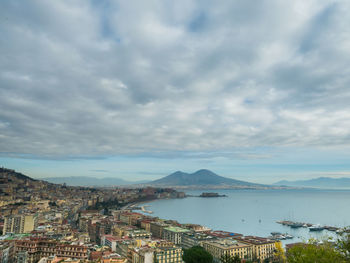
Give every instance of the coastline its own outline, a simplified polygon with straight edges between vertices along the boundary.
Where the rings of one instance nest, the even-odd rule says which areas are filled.
[[[190,222],[211,228],[231,232],[241,233],[245,235],[261,236],[266,237],[270,236],[272,232],[278,232],[294,236],[294,239],[287,239],[282,241],[283,245],[295,242],[300,242],[311,238],[322,239],[322,235],[336,237],[336,233],[326,229],[320,232],[314,231],[310,232],[308,228],[300,228],[296,229],[275,223],[282,218],[298,218],[299,221],[321,223],[322,225],[344,227],[347,223],[335,219],[323,209],[324,205],[337,208],[337,213],[341,218],[345,218],[349,213],[338,207],[345,207],[346,200],[350,197],[344,198],[344,191],[331,191],[331,196],[328,191],[323,191],[311,189],[276,190],[264,191],[259,190],[247,191],[244,189],[237,191],[232,189],[228,191],[216,191],[220,194],[226,194],[227,198],[188,198],[185,200],[170,201],[174,198],[160,199],[165,201],[154,203],[149,209],[154,211],[151,216],[161,218],[167,220],[174,220],[182,224]],[[309,202],[317,211],[310,211],[306,208],[299,205],[303,202]],[[201,190],[190,192],[187,196],[192,197],[198,196]],[[327,203],[317,201],[321,197],[327,196]],[[289,208],[285,206],[286,202],[290,202],[293,209]],[[337,203],[339,198],[342,198],[343,202]],[[146,201],[139,205],[151,202]],[[173,209],[168,205],[173,204]],[[139,212],[146,215],[143,211]]]
[[[141,211],[146,213],[153,214],[153,211],[147,210],[144,207],[148,206],[142,204],[147,204],[155,201],[162,200],[179,199],[183,199],[181,198],[160,198],[162,199],[156,198],[156,199],[152,199],[148,200],[138,201],[130,203],[120,208],[120,210],[136,210],[138,209],[133,209],[133,207],[138,207],[142,208],[140,209]]]

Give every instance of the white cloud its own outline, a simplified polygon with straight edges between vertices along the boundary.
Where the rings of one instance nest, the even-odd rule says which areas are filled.
[[[213,5],[205,2],[189,1],[154,1],[149,2],[117,1],[105,6],[102,2],[70,1],[51,2],[37,1],[23,3],[19,1],[1,2],[0,7],[1,23],[0,64],[0,151],[4,153],[31,154],[39,156],[108,155],[128,153],[176,151],[224,151],[241,147],[278,146],[324,147],[330,145],[349,146],[350,127],[349,104],[350,65],[348,15],[350,4],[346,1],[295,1],[291,2],[271,1],[218,2]]]

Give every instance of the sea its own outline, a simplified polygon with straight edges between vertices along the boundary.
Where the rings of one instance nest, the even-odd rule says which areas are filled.
[[[295,229],[277,223],[277,221],[286,220],[315,224],[334,226],[343,228],[350,225],[350,190],[287,189],[271,190],[216,190],[205,190],[205,192],[216,192],[227,197],[215,197],[209,198],[197,197],[204,191],[200,190],[186,191],[186,194],[194,196],[181,199],[170,199],[158,200],[147,203],[147,210],[153,211],[152,215],[164,219],[171,219],[176,220],[180,223],[191,223],[203,225],[215,230],[221,230],[238,233],[245,235],[251,235],[265,237],[271,236],[271,232],[279,232],[283,234],[287,233],[293,236],[293,239],[283,240],[283,244],[308,241],[311,238],[322,240],[330,238],[337,239],[337,233],[326,230],[318,232],[310,232],[308,228],[299,228]]]

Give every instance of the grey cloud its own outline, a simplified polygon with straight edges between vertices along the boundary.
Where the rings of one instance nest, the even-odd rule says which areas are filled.
[[[348,19],[349,3],[340,0],[336,5],[330,1],[320,4],[316,1],[295,1],[291,2],[269,1],[220,2],[215,4],[193,1],[156,1],[149,3],[126,1],[110,2],[62,1],[48,4],[44,1],[12,1],[0,3],[0,16],[6,18],[5,23],[0,23],[0,54],[2,58],[0,62],[0,152],[56,158],[67,156],[104,156],[118,154],[143,154],[173,156],[180,152],[191,154],[223,156],[230,158],[265,158],[263,154],[247,153],[239,149],[266,146],[302,146],[349,145],[350,128],[349,103],[349,38]]]

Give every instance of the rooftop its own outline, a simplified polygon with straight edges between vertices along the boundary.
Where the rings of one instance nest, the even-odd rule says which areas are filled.
[[[188,231],[190,230],[179,227],[174,226],[170,226],[163,229],[166,230],[173,232],[182,233],[190,232]]]

